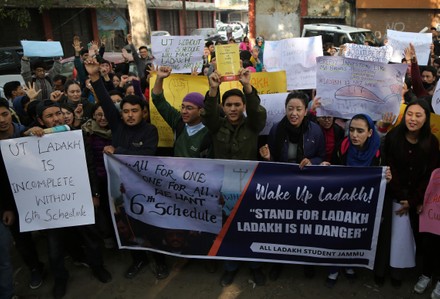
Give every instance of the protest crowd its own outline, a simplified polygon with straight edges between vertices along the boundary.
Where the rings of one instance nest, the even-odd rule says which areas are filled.
[[[267,41],[259,35],[254,46],[247,35],[238,46],[240,65],[234,75],[239,87],[220,92],[220,86],[224,83],[215,44],[206,42],[200,64],[192,68],[187,80],[203,77],[209,86],[205,94],[189,89],[180,100],[178,108],[174,107],[165,95],[165,84],[174,74],[174,68],[161,62],[146,46],[135,48],[130,33],[125,37],[132,53],[122,52],[126,63],[115,65],[104,59],[105,47],[92,41],[87,48],[77,35],[72,42],[75,53],[76,78],[60,76],[60,61],[55,59],[51,69],[41,60],[32,61],[23,55],[20,69],[26,86],[17,81],[8,82],[4,87],[5,99],[0,99],[0,140],[24,137],[41,138],[57,126],[68,126],[68,130],[82,131],[87,169],[95,215],[95,224],[46,229],[41,231],[47,242],[48,266],[42,262],[31,231],[20,232],[19,210],[15,203],[5,161],[0,157],[1,185],[0,212],[2,216],[0,227],[0,298],[14,298],[13,267],[9,253],[13,243],[29,274],[29,287],[34,290],[41,286],[47,271],[54,277],[53,298],[63,298],[68,291],[69,274],[64,264],[66,256],[70,256],[76,263],[87,266],[98,281],[111,284],[112,275],[123,275],[128,279],[135,277],[152,260],[155,278],[166,279],[170,273],[165,253],[137,250],[130,250],[132,261],[125,273],[111,273],[106,269],[102,251],[122,243],[135,246],[146,242],[130,234],[132,220],[117,199],[110,198],[104,155],[169,156],[187,158],[262,161],[292,163],[302,170],[315,166],[330,167],[334,165],[357,167],[384,166],[383,177],[386,187],[379,227],[375,260],[372,275],[375,284],[380,287],[388,280],[394,287],[400,288],[409,268],[415,267],[416,254],[421,257],[420,278],[414,284],[414,291],[420,294],[430,289],[432,298],[440,299],[440,260],[437,256],[440,246],[440,235],[419,231],[419,216],[424,210],[425,193],[433,171],[440,166],[439,140],[431,131],[431,116],[434,112],[434,95],[440,69],[440,44],[437,33],[433,27],[433,39],[428,62],[421,61],[413,44],[408,43],[398,64],[405,66],[397,101],[404,106],[397,125],[398,113],[381,109],[381,120],[359,107],[351,117],[344,118],[332,113],[319,91],[321,80],[317,80],[315,89],[305,88],[289,89],[281,109],[283,116],[272,125],[266,135],[260,135],[267,123],[268,109],[262,104],[257,88],[252,85],[252,76],[265,71],[270,77],[269,61],[264,54]],[[223,261],[205,260],[206,271],[213,273],[221,266],[220,286],[231,285],[241,263],[249,267],[252,279],[258,287],[266,284],[266,276],[275,281],[289,264],[253,261],[243,262],[232,259]],[[391,250],[393,236],[392,223],[395,217],[407,217],[410,225],[403,233],[413,237],[416,250],[409,260],[392,267],[389,261],[396,258]],[[327,264],[328,276],[323,279],[329,288],[334,287],[341,273],[353,281],[357,276],[356,267]],[[153,105],[173,133],[173,147],[159,147],[159,140],[163,132],[151,123]],[[337,50],[332,44],[324,44],[320,57],[344,57],[351,47],[347,44]],[[304,264],[302,268],[306,277],[313,278],[318,265]],[[170,237],[183,233],[178,229],[165,232]],[[130,63],[135,63],[137,72],[129,72]],[[367,42],[365,47],[380,48]],[[126,193],[121,183],[120,193]],[[230,38],[229,45],[236,42]]]

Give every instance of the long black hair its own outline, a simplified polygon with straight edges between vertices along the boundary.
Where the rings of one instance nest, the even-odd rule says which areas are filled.
[[[415,105],[419,105],[424,110],[426,117],[425,123],[423,125],[420,129],[418,137],[418,141],[417,145],[421,148],[421,154],[420,158],[427,163],[430,161],[426,161],[429,156],[429,152],[432,138],[437,138],[431,133],[430,122],[430,108],[429,104],[426,100],[422,99],[418,99],[409,103],[406,107],[401,121],[398,126],[388,133],[387,138],[390,138],[390,142],[391,148],[387,149],[388,153],[389,151],[393,151],[392,155],[397,155],[398,158],[404,159],[402,150],[395,150],[404,148],[404,144],[406,141],[406,135],[409,130],[406,125],[405,118],[407,111],[411,106]]]

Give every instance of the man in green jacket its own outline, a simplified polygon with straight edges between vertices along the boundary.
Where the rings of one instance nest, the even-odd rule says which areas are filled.
[[[258,149],[258,136],[265,126],[267,116],[266,109],[260,105],[260,99],[256,89],[250,84],[251,74],[249,70],[245,69],[241,69],[238,74],[238,78],[243,87],[243,92],[238,89],[232,89],[224,93],[222,97],[222,106],[218,106],[219,91],[219,87],[221,83],[221,75],[215,70],[209,77],[209,82],[210,88],[205,98],[205,107],[202,113],[202,120],[212,135],[213,145],[214,157],[220,159],[245,160],[257,160]],[[226,286],[232,283],[237,272],[239,265],[237,261],[227,260],[224,264],[224,272],[221,278],[221,285]],[[252,261],[249,265],[252,273],[252,278],[256,285],[265,285],[265,276],[261,270],[261,264]],[[221,107],[225,116],[221,116]]]
[[[173,107],[165,98],[163,92],[163,82],[165,78],[169,77],[172,71],[171,67],[162,66],[157,69],[157,77],[152,92],[152,100],[157,109],[160,114],[171,128],[175,136],[174,145],[174,156],[179,157],[204,158],[209,156],[209,150],[211,142],[210,136],[208,130],[201,121],[201,112],[204,107],[204,98],[202,94],[195,92],[188,93],[183,99],[180,111]]]

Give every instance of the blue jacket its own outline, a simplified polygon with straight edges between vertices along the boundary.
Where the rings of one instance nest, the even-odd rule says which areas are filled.
[[[326,153],[325,148],[325,139],[321,129],[315,122],[309,121],[308,127],[303,136],[303,140],[304,156],[310,160],[313,165],[318,165],[325,160]],[[274,146],[276,133],[279,123],[275,123],[271,129],[269,134],[268,141],[269,148],[271,152],[274,150]],[[284,143],[280,161],[275,162],[288,162],[288,140],[286,139]]]

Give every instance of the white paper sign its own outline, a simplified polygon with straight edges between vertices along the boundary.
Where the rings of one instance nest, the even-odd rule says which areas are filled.
[[[285,101],[287,97],[288,93],[278,93],[274,94],[260,94],[259,96],[261,101],[261,105],[266,108],[267,113],[266,127],[260,132],[260,135],[268,135],[273,125],[279,122],[286,115],[285,108]]]
[[[199,72],[203,63],[204,39],[202,36],[151,36],[152,44],[152,52],[155,59],[155,63],[159,65],[173,67],[173,73],[191,73],[191,69],[194,67],[198,67]]]
[[[40,137],[35,136],[4,140],[0,141],[1,150],[20,217],[20,232],[30,231],[90,224],[94,224],[94,211],[92,197],[85,156],[83,139],[81,130],[51,134]]]
[[[431,104],[435,113],[440,115],[440,84],[437,83],[434,94],[433,95],[432,99]]]
[[[432,42],[432,33],[420,33],[404,32],[391,30],[387,30],[387,36],[389,45],[393,48],[393,54],[391,60],[391,62],[401,63],[402,58],[404,58],[404,51],[409,45],[411,43],[414,45],[417,57],[418,65],[427,65],[430,55],[430,46]]]
[[[316,88],[316,57],[323,55],[322,48],[322,40],[321,36],[314,36],[316,37],[297,38],[293,38],[276,41],[266,41],[264,51],[264,66],[269,71],[274,71],[285,70],[287,77],[287,90],[304,89],[312,89]]]
[[[23,48],[24,54],[22,55],[29,57],[60,57],[64,56],[63,50],[60,41],[34,41],[22,40],[21,43]]]
[[[392,56],[393,50],[391,46],[375,47],[365,45],[361,45],[349,43],[345,45],[345,49],[344,56],[348,58],[358,59],[360,60],[378,62],[384,63],[388,63]]]
[[[370,62],[336,56],[317,57],[317,97],[320,97],[322,106],[317,109],[317,116],[331,116],[348,119],[359,113],[366,113],[375,121],[380,120],[385,112],[390,112],[398,116],[400,110],[401,100],[401,92],[407,65],[405,64],[384,64],[376,62]]]

